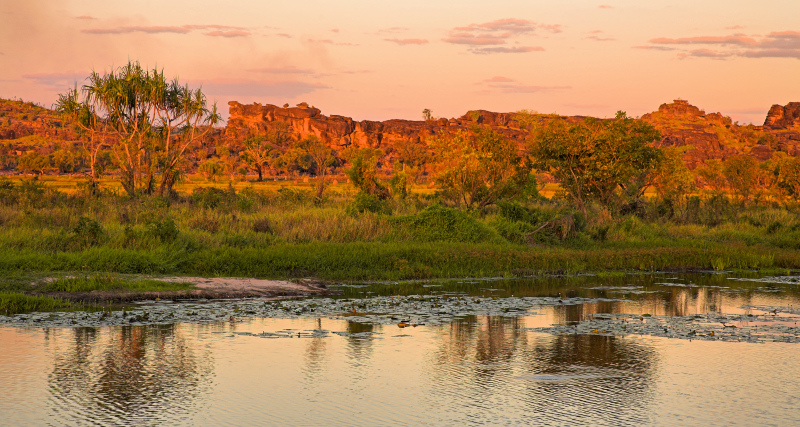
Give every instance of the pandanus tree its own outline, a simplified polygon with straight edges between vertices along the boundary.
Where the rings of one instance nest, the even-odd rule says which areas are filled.
[[[177,78],[170,81],[165,78],[164,72],[157,69],[146,70],[136,61],[130,61],[125,65],[103,74],[92,72],[79,94],[77,88],[59,97],[59,109],[73,115],[91,135],[109,137],[114,160],[121,173],[121,183],[126,192],[131,196],[156,192],[160,195],[170,194],[182,171],[182,163],[189,147],[204,137],[221,118],[216,109],[216,104],[208,108],[206,97],[201,89],[192,89],[187,85],[181,85]]]
[[[90,104],[81,101],[77,85],[64,94],[59,94],[55,107],[65,120],[73,125],[78,134],[90,168],[90,179],[93,184],[99,177],[98,159],[101,149],[109,136],[111,130],[107,125],[107,121],[100,119]]]

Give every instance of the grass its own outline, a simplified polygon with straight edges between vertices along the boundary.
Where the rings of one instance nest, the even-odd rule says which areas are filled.
[[[20,293],[4,292],[0,292],[0,314],[7,315],[11,315],[21,313],[63,310],[76,308],[75,304],[60,298],[55,298],[44,296],[33,296]]]
[[[718,201],[700,201],[699,210],[677,209],[671,218],[658,216],[658,205],[649,205],[640,214],[614,218],[592,211],[588,223],[562,203],[545,199],[506,209],[492,208],[477,214],[441,207],[433,195],[413,194],[408,199],[390,201],[392,214],[353,211],[353,190],[340,184],[329,189],[322,204],[314,203],[310,182],[283,186],[275,182],[239,187],[212,185],[197,187],[172,201],[151,196],[133,200],[107,189],[99,196],[88,196],[77,189],[69,194],[50,185],[51,176],[41,181],[0,183],[0,276],[65,272],[81,279],[62,278],[53,283],[68,292],[99,289],[145,291],[152,283],[133,284],[105,278],[105,274],[158,274],[284,278],[313,276],[331,280],[384,280],[495,276],[520,276],[550,272],[604,272],[630,270],[739,269],[797,268],[800,264],[800,216],[785,208],[758,206],[743,209]],[[549,219],[563,228],[539,228]]]
[[[152,292],[175,291],[191,289],[194,287],[192,284],[184,282],[175,283],[149,279],[141,280],[127,280],[111,275],[91,275],[93,276],[73,277],[64,277],[50,280],[36,286],[36,291],[45,293],[54,292],[67,292],[71,293],[100,291],[123,292]]]

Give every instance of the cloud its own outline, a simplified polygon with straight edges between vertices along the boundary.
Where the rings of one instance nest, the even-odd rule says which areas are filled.
[[[477,45],[499,45],[505,43],[508,35],[475,34],[462,32],[460,33],[451,33],[449,37],[443,39],[445,42],[454,44]]]
[[[734,26],[725,27],[725,29],[729,30],[733,30],[747,28],[741,25],[732,25]]]
[[[503,83],[508,82],[512,82],[515,80],[510,78],[502,76],[495,76],[489,79],[483,80],[483,82],[490,83],[496,83],[500,82]]]
[[[341,42],[335,42],[331,39],[307,39],[306,41],[310,43],[319,44],[327,44],[341,46],[358,46],[358,44],[349,43]]]
[[[247,31],[243,30],[235,30],[225,31],[217,30],[203,33],[204,35],[211,36],[231,38],[236,37],[245,37],[251,35],[251,33]]]
[[[704,44],[727,45],[749,46],[756,45],[757,41],[754,38],[737,35],[733,35],[731,36],[710,36],[692,37],[672,39],[670,38],[660,38],[652,39],[648,42],[656,44],[673,44],[677,45],[692,44]]]
[[[716,51],[709,49],[697,49],[691,51],[678,54],[678,57],[682,59],[690,57],[696,57],[718,59],[724,59],[729,58],[733,55],[730,53]]]
[[[748,36],[744,34],[736,34],[725,36],[708,36],[677,38],[656,38],[649,41],[653,47],[667,45],[680,47],[694,45],[716,46],[717,50],[706,48],[697,49],[680,52],[677,56],[681,58],[694,57],[701,57],[717,59],[734,57],[757,58],[791,58],[800,59],[800,32],[794,31],[781,31],[779,32],[772,32],[764,36]]]
[[[403,32],[409,30],[409,28],[405,27],[399,27],[395,26],[397,27],[392,27],[378,30],[377,33],[398,33]]]
[[[98,19],[92,16],[86,15],[81,15],[83,16],[79,16],[75,17],[75,19],[84,20],[96,20]]]
[[[537,51],[544,51],[545,49],[539,46],[520,46],[512,47],[498,46],[496,47],[486,47],[476,48],[470,49],[471,52],[477,54],[483,54],[506,53],[525,53]]]
[[[332,29],[330,31],[334,33],[338,33],[341,31],[337,28]]]
[[[65,72],[60,73],[42,73],[26,74],[21,77],[27,80],[32,81],[36,84],[44,86],[49,89],[56,89],[61,90],[72,87],[76,85],[81,86],[82,82],[86,79],[87,73]]]
[[[177,34],[186,34],[195,31],[205,31],[203,34],[210,36],[237,37],[249,36],[250,32],[243,27],[239,27],[219,25],[183,25],[181,26],[124,26],[109,28],[95,28],[82,30],[83,33],[92,34],[126,34],[135,33],[158,34],[168,33]]]
[[[292,38],[292,36],[286,33],[277,33],[276,35],[281,37],[288,38]]]
[[[561,32],[561,25],[555,24],[540,24],[529,20],[509,18],[453,28],[443,40],[447,43],[470,46],[469,51],[476,54],[509,53],[521,53],[545,50],[537,46],[529,46],[507,47],[503,46],[509,41],[522,37],[533,35],[539,30],[555,33]]]
[[[603,9],[613,9],[613,7],[609,5],[599,5],[598,8]]]
[[[631,48],[647,50],[666,51],[672,51],[676,49],[672,47],[663,46],[645,45],[641,45],[643,46],[634,46]]]
[[[600,36],[595,34],[587,37],[585,39],[603,42],[604,41],[614,41],[617,39],[610,37],[606,37]]]
[[[424,39],[413,39],[415,38],[401,39],[394,38],[390,39],[383,39],[386,41],[395,43],[399,45],[417,45],[428,44],[428,40]]]
[[[294,66],[286,66],[284,67],[268,67],[249,69],[247,71],[269,74],[314,74],[315,70],[298,68]]]
[[[205,82],[202,86],[204,92],[210,96],[268,97],[292,98],[301,95],[324,89],[328,89],[331,87],[318,83],[314,83],[299,81],[265,82],[250,80],[216,79]]]
[[[505,93],[535,93],[559,90],[571,89],[571,86],[549,86],[529,85],[509,83],[505,83],[501,84],[488,84],[490,88],[499,90]]]
[[[477,84],[485,84],[487,88],[500,91],[504,93],[534,93],[557,90],[571,89],[571,86],[552,86],[530,85],[521,84],[510,78],[502,76],[496,76],[482,81]]]

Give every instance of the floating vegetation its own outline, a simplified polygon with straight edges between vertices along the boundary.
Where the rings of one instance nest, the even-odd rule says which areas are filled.
[[[772,276],[768,277],[753,278],[741,277],[728,277],[727,280],[750,282],[770,283],[781,284],[800,285],[800,276]]]
[[[309,299],[281,300],[252,299],[189,303],[176,303],[151,301],[118,311],[33,313],[10,316],[0,316],[0,325],[47,327],[67,327],[90,326],[170,324],[183,322],[200,323],[227,321],[237,322],[247,318],[314,318],[325,317],[369,324],[397,324],[400,328],[442,324],[470,315],[483,315],[513,317],[533,315],[530,309],[547,306],[576,305],[605,301],[622,301],[618,299],[598,298],[519,297],[502,298],[456,295],[450,294],[443,295],[382,296],[354,299],[313,298]]]
[[[595,314],[588,320],[575,325],[553,325],[549,327],[524,328],[528,331],[549,333],[559,335],[589,335],[612,336],[640,335],[695,340],[709,340],[735,342],[777,342],[800,343],[800,310],[787,307],[747,306],[742,308],[765,312],[761,314],[739,314],[735,315],[714,313],[688,316],[674,316],[619,314]],[[778,315],[778,313],[791,313],[791,315]]]

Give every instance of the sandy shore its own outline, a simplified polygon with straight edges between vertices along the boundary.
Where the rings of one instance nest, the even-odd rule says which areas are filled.
[[[89,303],[99,302],[120,303],[134,301],[162,299],[160,300],[225,299],[267,297],[267,298],[312,296],[317,295],[330,295],[335,293],[327,289],[325,283],[314,279],[296,279],[292,281],[229,277],[204,278],[200,277],[156,277],[152,279],[168,282],[187,282],[195,285],[195,289],[175,291],[147,292],[122,292],[100,291],[70,293],[66,292],[48,293],[47,295],[73,301]]]

